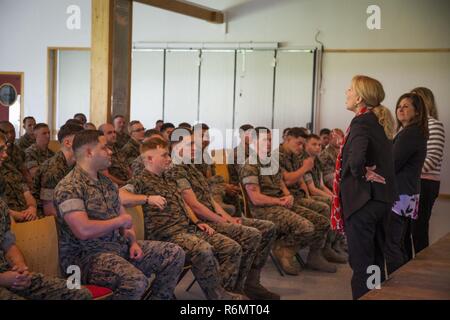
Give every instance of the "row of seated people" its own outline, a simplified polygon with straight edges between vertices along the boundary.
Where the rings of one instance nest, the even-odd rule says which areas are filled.
[[[171,297],[172,286],[179,273],[175,270],[165,274],[155,266],[155,260],[168,264],[160,257],[172,257],[172,265],[182,265],[178,246],[164,249],[164,244],[153,241],[137,244],[134,238],[129,219],[125,216],[121,205],[143,205],[145,214],[146,238],[175,243],[182,247],[191,260],[194,274],[208,299],[238,297],[241,292],[252,298],[280,298],[260,285],[260,272],[274,241],[274,252],[278,257],[287,273],[298,274],[299,268],[294,262],[292,253],[305,246],[311,246],[307,266],[324,271],[335,272],[335,268],[324,259],[324,252],[329,260],[344,261],[329,248],[336,242],[328,226],[326,205],[306,197],[298,182],[291,184],[300,196],[294,197],[283,182],[289,170],[282,164],[288,160],[280,160],[283,170],[270,177],[270,184],[265,184],[266,176],[259,180],[258,166],[247,164],[238,169],[251,201],[252,213],[262,220],[233,217],[225,211],[211,190],[207,177],[212,173],[190,165],[171,165],[169,151],[162,137],[151,137],[143,144],[139,138],[145,129],[136,121],[129,124],[131,138],[143,154],[127,164],[135,163],[132,177],[120,191],[120,198],[115,186],[109,177],[114,156],[121,153],[113,149],[116,138],[114,126],[107,124],[99,127],[103,135],[96,131],[82,131],[80,126],[68,124],[59,131],[58,137],[61,144],[61,151],[41,165],[35,173],[33,186],[37,195],[40,212],[57,215],[60,229],[61,267],[75,264],[83,266],[86,281],[113,287],[115,298],[137,298],[148,285],[144,278],[150,273],[161,271],[152,287],[155,299]],[[282,145],[288,148],[289,141],[296,140],[295,155],[301,151],[305,134],[304,130],[293,128]],[[191,135],[185,135],[180,146],[180,154],[189,145],[191,152],[183,157],[191,158],[196,156],[195,142]],[[129,282],[121,280],[119,289],[111,281],[111,275],[105,276],[107,269],[119,278],[114,267],[120,265],[125,272],[120,275],[131,278]],[[30,193],[23,182],[14,186],[23,186],[23,192],[17,192],[17,197],[23,196],[22,202],[29,203]],[[184,201],[190,205],[198,217],[187,219]],[[140,260],[144,259],[147,263],[131,266],[123,258]],[[160,164],[152,166],[155,151],[160,157]],[[147,256],[145,249],[160,254],[159,258]],[[136,275],[136,267],[141,270],[140,277]],[[102,220],[112,220],[111,223],[98,223]],[[262,139],[271,140],[266,132]],[[152,181],[158,177],[165,177],[160,181]],[[148,184],[143,177],[149,175]],[[116,255],[107,255],[111,250]],[[207,147],[207,143],[203,143],[201,148]]]

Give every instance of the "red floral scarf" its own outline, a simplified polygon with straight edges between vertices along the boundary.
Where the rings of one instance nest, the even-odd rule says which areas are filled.
[[[332,230],[336,230],[343,233],[344,231],[344,219],[343,221],[340,193],[341,170],[342,160],[342,155],[343,147],[345,146],[347,138],[350,132],[350,125],[346,131],[336,162],[335,172],[333,184],[333,193],[331,215],[331,226]],[[367,107],[363,107],[356,115],[355,117],[371,112]]]

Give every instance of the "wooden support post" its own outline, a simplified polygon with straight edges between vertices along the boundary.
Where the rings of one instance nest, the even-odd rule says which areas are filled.
[[[91,90],[90,121],[97,125],[111,121],[111,116],[118,114],[122,114],[128,122],[129,118],[130,106],[131,57],[132,2],[128,0],[92,0],[92,25],[91,48]]]

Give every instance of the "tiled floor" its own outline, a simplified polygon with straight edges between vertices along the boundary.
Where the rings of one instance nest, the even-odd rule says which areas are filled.
[[[264,267],[262,275],[262,283],[275,292],[279,293],[283,299],[290,300],[327,299],[339,299],[337,300],[351,299],[350,282],[351,274],[351,270],[348,265],[338,265],[338,272],[334,274],[329,274],[306,270],[302,272],[299,276],[287,276],[281,277],[278,273],[273,264],[269,259]],[[434,208],[430,224],[430,240],[432,244],[441,237],[450,232],[450,200],[438,200]],[[190,292],[185,292],[185,288],[192,282],[192,274],[189,272],[178,286],[175,293],[178,299],[205,299],[197,283],[191,288]]]

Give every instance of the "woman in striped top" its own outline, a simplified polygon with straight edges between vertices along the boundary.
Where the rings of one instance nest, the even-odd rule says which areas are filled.
[[[444,126],[438,119],[438,114],[433,93],[430,89],[423,87],[419,87],[411,90],[422,98],[425,104],[428,114],[429,138],[427,144],[427,152],[421,176],[421,190],[420,197],[418,218],[413,225],[412,231],[415,251],[417,253],[429,245],[429,222],[434,203],[439,194],[441,167],[444,155],[445,135]]]

